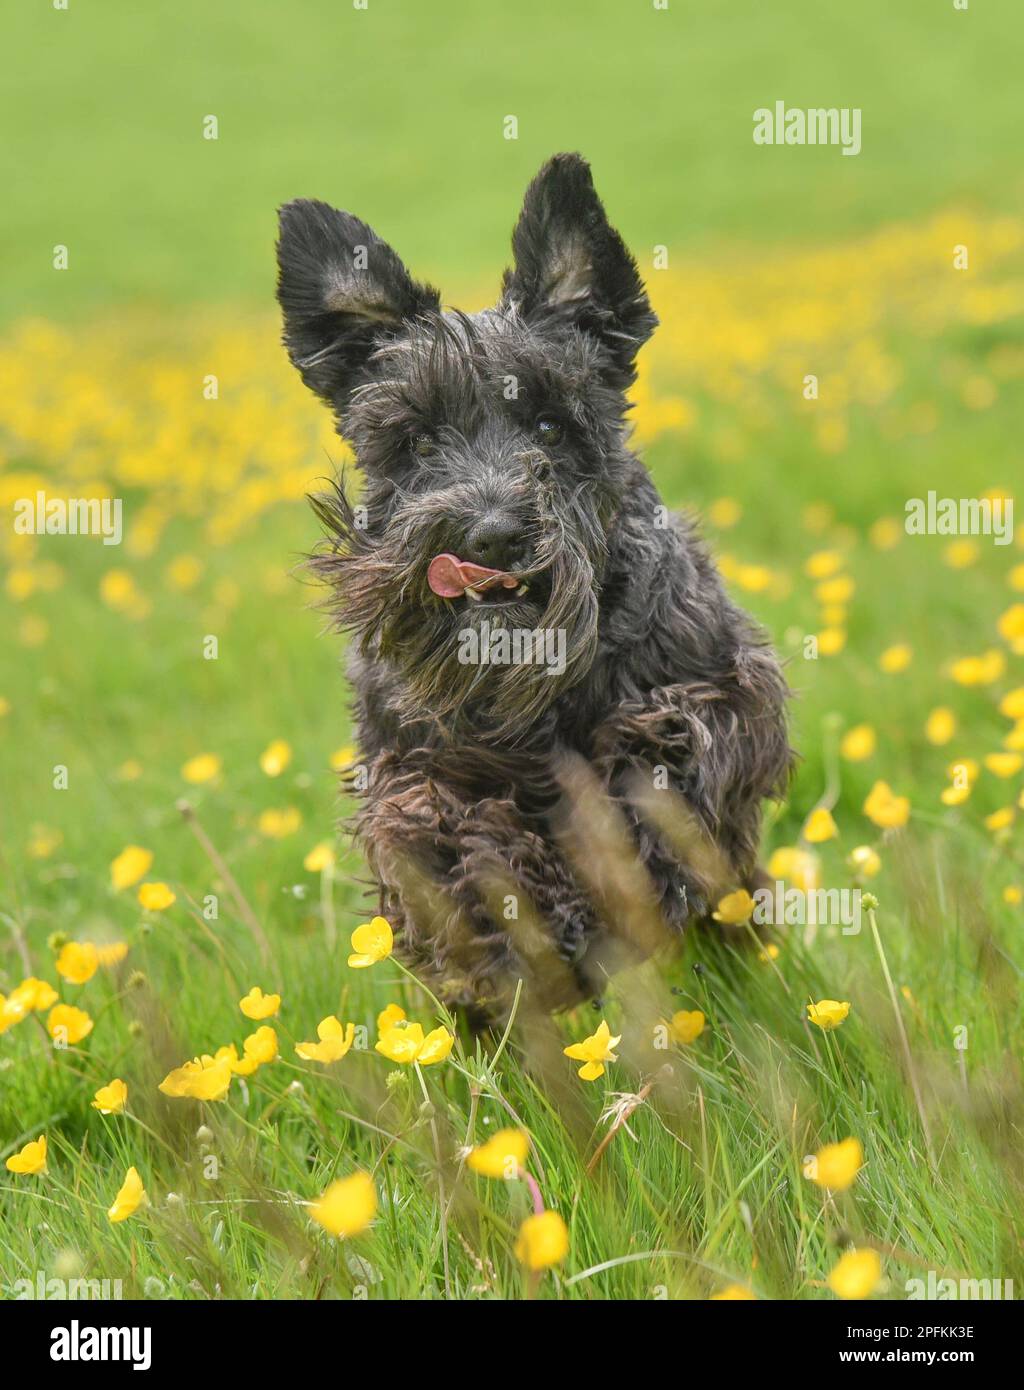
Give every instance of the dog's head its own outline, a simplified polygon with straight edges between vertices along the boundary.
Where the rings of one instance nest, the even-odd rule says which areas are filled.
[[[398,257],[366,224],[321,202],[298,200],[281,209],[278,292],[288,353],[308,386],[332,407],[366,481],[358,507],[351,507],[340,489],[314,500],[330,536],[313,563],[331,586],[336,618],[397,673],[396,708],[405,717],[463,721],[513,739],[531,726],[561,688],[582,678],[596,650],[600,587],[609,537],[630,471],[625,415],[636,353],[656,324],[634,261],[608,222],[584,160],[560,154],[546,164],[529,187],[513,237],[514,266],[506,271],[497,307],[474,315],[442,310],[437,291],[412,279]],[[564,671],[465,662],[464,634],[487,627],[551,631],[564,637]]]

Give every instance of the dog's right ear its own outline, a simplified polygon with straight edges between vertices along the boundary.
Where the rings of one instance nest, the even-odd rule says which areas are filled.
[[[657,324],[635,262],[618,233],[611,227],[594,186],[589,165],[577,154],[558,154],[548,161],[529,185],[512,240],[515,267],[505,272],[502,297],[527,318],[545,318],[575,325],[604,343],[612,369],[622,385],[633,381],[635,355]]]
[[[371,352],[406,321],[440,307],[438,291],[413,280],[395,252],[359,219],[316,200],[296,200],[279,209],[278,272],[277,296],[283,312],[285,347],[307,386],[338,409],[342,408]]]

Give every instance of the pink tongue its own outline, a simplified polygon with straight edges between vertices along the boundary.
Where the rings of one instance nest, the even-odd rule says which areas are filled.
[[[491,588],[500,582],[504,588],[517,587],[519,580],[503,572],[460,560],[450,553],[442,553],[431,560],[427,573],[428,585],[434,593],[444,598],[455,598],[461,596],[469,586],[478,591]]]

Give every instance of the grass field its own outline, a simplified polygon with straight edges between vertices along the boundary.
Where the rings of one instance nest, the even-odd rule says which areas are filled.
[[[47,1136],[46,1173],[0,1172],[0,1287],[8,1298],[36,1277],[121,1279],[126,1297],[641,1298],[904,1296],[910,1278],[1024,1279],[1020,1131],[1024,1116],[1020,979],[1024,958],[1024,527],[1008,543],[905,534],[907,498],[1009,496],[1021,474],[1024,193],[1013,139],[1015,14],[1009,7],[737,5],[687,15],[682,7],[518,4],[506,24],[474,7],[371,3],[367,12],[323,5],[26,7],[6,20],[13,63],[3,99],[10,165],[0,352],[0,506],[46,493],[124,499],[125,543],[2,532],[4,657],[0,688],[0,1160]],[[609,1022],[620,1058],[589,1084],[566,1057],[538,1072],[512,1035],[495,1058],[458,1033],[448,1059],[416,1068],[377,1053],[377,1015],[396,1002],[427,1031],[449,1022],[392,958],[351,970],[348,937],[371,913],[361,862],[333,833],[340,767],[356,760],[339,657],[295,564],[317,539],[305,493],[345,455],[282,356],[271,299],[274,205],[297,194],[323,195],[364,215],[455,303],[477,308],[492,294],[523,185],[545,155],[580,147],[646,275],[661,322],[636,389],[636,438],[669,503],[698,512],[732,590],[764,623],[788,661],[799,768],[788,803],[769,816],[764,857],[786,881],[867,890],[878,900],[858,934],[796,928],[779,935],[774,960],[694,933],[679,959],[653,962],[557,1023],[565,1045]],[[538,1196],[468,1169],[463,1151],[508,1126],[526,1131],[539,1200],[566,1222],[568,1250],[532,1272],[517,1235]],[[864,152],[754,147],[750,112],[775,101],[864,107]],[[187,1060],[243,1040],[273,1026],[278,1053],[213,1101],[167,1097],[157,1083]],[[332,1181],[371,1174],[377,1214],[342,1241],[309,1217]],[[809,1155],[853,1136],[865,1162],[845,1192],[805,1177]],[[363,1030],[348,1055],[327,1066],[295,1054],[330,1014]],[[147,910],[113,863],[129,845],[153,854],[141,880],[169,884],[174,903]],[[81,1042],[53,1047],[51,992],[93,1021]],[[657,1023],[680,1010],[706,1017],[699,1037],[658,1049]],[[107,1213],[132,1166],[149,1198],[122,1222]],[[282,995],[278,1016],[250,1021],[238,1005],[254,984]],[[852,1005],[837,1030],[815,1028],[805,1006],[827,998]],[[115,1077],[129,1087],[125,1111],[104,1116],[91,1101]],[[910,804],[871,819],[864,804],[879,781]],[[815,807],[829,807],[839,835],[811,845],[804,831]],[[66,942],[127,947],[100,967]],[[520,140],[501,140],[506,114],[519,114]],[[219,114],[220,140],[201,139],[207,113]],[[56,244],[69,246],[69,271],[51,268]]]

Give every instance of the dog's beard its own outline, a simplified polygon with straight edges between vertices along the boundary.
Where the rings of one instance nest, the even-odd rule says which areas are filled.
[[[340,481],[331,492],[312,499],[328,538],[309,561],[313,572],[330,587],[325,606],[339,628],[353,633],[365,653],[388,664],[401,678],[390,694],[391,708],[405,721],[436,720],[454,736],[491,739],[513,745],[526,741],[555,697],[585,677],[594,659],[598,637],[598,582],[605,555],[603,530],[582,499],[571,501],[562,512],[547,504],[536,521],[531,565],[513,572],[528,586],[523,596],[486,595],[480,604],[465,595],[450,601],[430,593],[425,574],[432,557],[449,549],[451,516],[433,511],[430,498],[418,498],[399,508],[380,538],[371,538],[357,523]],[[514,630],[541,633],[540,641],[519,643],[518,650],[544,654],[544,659],[509,664],[465,658],[486,645],[500,648],[500,631],[508,630],[510,649]]]

